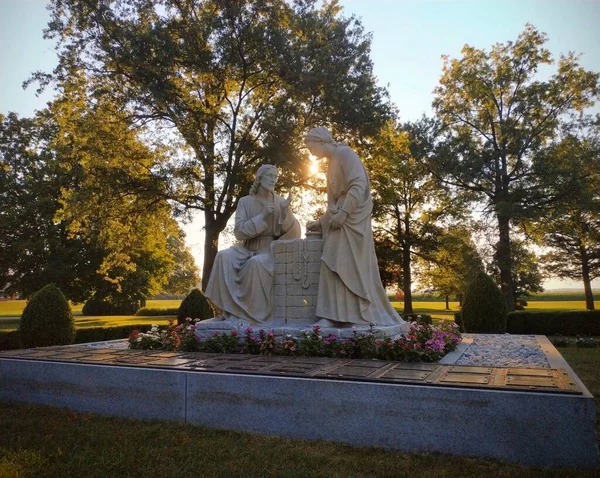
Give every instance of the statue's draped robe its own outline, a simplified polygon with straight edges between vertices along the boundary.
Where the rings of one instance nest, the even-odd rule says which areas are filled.
[[[272,309],[274,260],[270,246],[273,241],[279,239],[294,239],[300,237],[300,226],[290,209],[283,218],[281,204],[285,200],[280,195],[273,194],[274,213],[266,220],[261,216],[266,206],[266,201],[256,196],[246,196],[240,199],[236,212],[234,234],[239,243],[230,248],[217,253],[205,294],[223,313],[226,318],[234,318],[257,324],[268,323],[272,317]]]
[[[391,305],[381,282],[374,245],[371,220],[372,202],[369,179],[363,164],[352,149],[344,145],[338,145],[329,162],[327,176],[327,186],[328,208],[326,214],[320,219],[324,237],[324,245],[321,263],[316,315],[333,321],[364,325],[370,323],[381,325],[392,325],[405,323]],[[329,225],[330,218],[341,209],[349,215],[339,230],[330,230]]]

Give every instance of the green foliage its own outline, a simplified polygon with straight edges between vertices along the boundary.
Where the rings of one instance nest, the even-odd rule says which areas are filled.
[[[560,191],[561,185],[551,181],[546,182],[548,189],[562,194],[559,201],[536,224],[538,242],[551,249],[542,257],[547,271],[558,278],[583,281],[587,309],[594,310],[592,283],[600,274],[600,177],[600,121],[580,120],[549,148],[545,155],[549,170],[554,172],[553,177],[571,177],[576,179],[567,191]]]
[[[68,230],[68,222],[55,221],[55,215],[60,206],[61,189],[70,187],[79,180],[79,175],[62,164],[50,144],[55,136],[57,127],[56,122],[45,112],[31,119],[20,119],[14,112],[6,116],[0,114],[0,241],[0,290],[5,289],[7,293],[17,292],[24,297],[29,297],[49,283],[55,283],[70,300],[82,302],[89,297],[91,287],[104,253],[97,244],[88,243],[79,236],[72,236]]]
[[[445,297],[464,297],[468,283],[475,274],[484,270],[483,262],[471,237],[470,229],[463,226],[452,226],[443,231],[438,239],[438,245],[431,255],[431,261],[420,260],[421,267],[420,282],[425,289],[431,293]]]
[[[33,295],[30,299],[22,314],[19,329],[21,342],[24,347],[37,347],[57,345],[68,345],[74,342],[75,330],[72,311],[63,293],[54,284],[49,284]]]
[[[209,302],[200,290],[195,288],[185,297],[180,306],[177,313],[177,320],[178,324],[184,324],[187,317],[194,319],[206,320],[215,316],[214,310]]]
[[[404,292],[404,311],[412,314],[412,298],[411,293],[414,256],[428,257],[437,246],[439,231],[438,221],[443,217],[459,211],[458,201],[450,205],[447,189],[441,187],[427,169],[421,157],[426,154],[427,132],[433,126],[424,120],[418,123],[401,125],[391,121],[387,123],[373,140],[365,165],[369,171],[374,194],[373,215],[379,225],[374,235],[379,267],[382,272],[382,281],[385,286],[398,285]]]
[[[527,247],[524,241],[512,238],[510,246],[511,262],[512,265],[511,274],[515,299],[514,302],[516,308],[518,305],[519,297],[530,297],[532,294],[542,292],[544,290],[542,285],[544,278],[539,264],[537,255]],[[500,271],[498,265],[497,254],[494,258],[493,271],[493,276],[498,283],[500,280]]]
[[[440,86],[435,89],[434,109],[443,124],[443,132],[434,155],[430,157],[430,168],[448,184],[484,203],[497,220],[497,260],[505,303],[510,311],[514,306],[514,293],[512,285],[512,265],[510,256],[511,234],[511,223],[539,215],[553,200],[552,191],[544,184],[553,181],[563,193],[571,189],[572,177],[551,175],[543,165],[544,157],[542,153],[556,134],[562,121],[571,114],[578,113],[593,105],[598,93],[598,73],[587,71],[580,66],[577,55],[573,53],[560,57],[556,64],[555,72],[542,81],[538,75],[539,68],[554,63],[550,51],[543,46],[549,39],[529,24],[514,42],[497,43],[488,51],[464,45],[461,59],[445,57]]]
[[[239,347],[238,342],[239,344],[238,336],[236,331],[232,331],[231,334],[214,332],[212,335],[206,338],[199,343],[199,347],[200,351],[212,353],[235,353]]]
[[[128,338],[132,330],[139,330],[143,332],[150,330],[151,326],[146,324],[137,325],[133,324],[133,325],[110,327],[77,328],[74,343],[86,343],[122,339]]]
[[[306,179],[308,157],[300,142],[306,127],[318,123],[329,124],[356,138],[372,133],[389,115],[386,90],[378,86],[369,56],[371,39],[356,18],[345,18],[336,2],[326,2],[318,9],[313,1],[292,2],[277,0],[267,2],[204,0],[196,2],[128,0],[109,5],[95,1],[82,8],[79,0],[54,0],[50,6],[52,18],[47,35],[61,39],[58,52],[59,62],[54,78],[66,78],[74,70],[85,70],[91,75],[89,97],[109,97],[141,122],[170,128],[162,146],[186,149],[184,155],[176,155],[160,170],[169,180],[169,197],[185,208],[205,210],[206,241],[203,280],[206,285],[218,246],[218,236],[235,210],[239,198],[249,190],[256,167],[266,159],[282,168],[288,186]],[[44,86],[50,79],[47,74],[33,75]]]
[[[481,271],[468,286],[462,311],[462,326],[464,331],[472,333],[505,333],[507,325],[507,312],[503,297],[501,292],[490,276]]]
[[[99,316],[122,315],[135,315],[140,306],[136,303],[131,303],[123,302],[113,303],[106,299],[99,298],[94,296],[85,303],[82,309],[82,315],[87,316]]]
[[[143,307],[138,310],[135,313],[136,316],[170,316],[178,314],[179,308],[169,308],[165,309],[155,308],[149,308]]]
[[[163,293],[177,295],[186,295],[192,288],[196,286],[200,279],[199,271],[195,263],[195,260],[189,248],[185,242],[185,234],[180,230],[178,235],[172,235],[168,237],[167,244],[167,249],[173,256],[174,264],[172,272],[170,273],[168,282],[163,288]]]
[[[20,335],[18,330],[13,331],[4,332],[6,331],[0,331],[0,350],[12,350],[19,349],[21,346]]]
[[[540,312],[516,311],[508,314],[507,321],[507,332],[514,334],[561,335],[570,336],[574,336],[579,334],[600,336],[600,311],[577,311],[555,312]]]

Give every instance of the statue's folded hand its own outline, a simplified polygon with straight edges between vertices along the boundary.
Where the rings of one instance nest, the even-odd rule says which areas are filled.
[[[310,232],[322,230],[321,229],[321,224],[319,220],[314,220],[316,221],[309,221],[306,226],[307,231],[312,231]]]

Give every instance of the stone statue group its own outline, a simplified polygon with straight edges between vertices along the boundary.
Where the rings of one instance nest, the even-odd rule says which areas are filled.
[[[371,324],[386,326],[402,324],[402,320],[389,301],[380,278],[374,245],[371,221],[372,199],[367,171],[357,155],[349,146],[335,142],[330,132],[324,126],[310,130],[305,137],[305,145],[314,157],[327,159],[327,209],[325,214],[317,220],[308,222],[307,231],[323,233],[323,250],[320,267],[315,323],[327,327],[367,326]],[[291,196],[284,198],[274,192],[278,174],[274,166],[265,164],[259,168],[249,195],[240,199],[235,218],[234,234],[239,243],[228,249],[218,252],[205,293],[211,302],[223,312],[220,320],[232,319],[254,324],[269,324],[272,318],[274,261],[270,246],[274,241],[297,239],[301,234],[300,225],[290,208]]]

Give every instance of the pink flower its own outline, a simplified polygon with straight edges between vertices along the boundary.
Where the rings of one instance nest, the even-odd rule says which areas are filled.
[[[270,332],[266,335],[268,335],[268,337],[274,337],[274,333],[272,332]]]
[[[294,352],[296,349],[295,345],[294,347],[293,345],[291,348],[290,346],[290,351]]]
[[[233,336],[237,336],[238,334],[236,330],[232,330],[234,331],[231,331],[231,335]]]
[[[254,330],[250,327],[248,327],[247,329],[246,327],[246,332],[248,333],[252,333],[253,331]]]
[[[316,325],[312,328],[316,331],[318,331],[322,328],[318,325]]]
[[[191,317],[188,317],[185,319],[187,322],[191,322],[192,320],[192,318]]]

